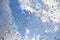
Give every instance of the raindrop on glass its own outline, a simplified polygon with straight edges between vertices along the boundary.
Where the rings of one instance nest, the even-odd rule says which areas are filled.
[[[60,38],[57,38],[57,40],[60,40]]]
[[[13,23],[15,22],[11,21],[10,20],[9,25],[13,25]]]
[[[55,12],[51,11],[49,12],[52,14]]]
[[[14,39],[17,40],[19,39]]]
[[[0,40],[4,40],[5,39],[1,37]]]
[[[10,30],[7,30],[4,32],[9,33],[10,33]]]
[[[21,38],[21,40],[24,40],[24,38]]]

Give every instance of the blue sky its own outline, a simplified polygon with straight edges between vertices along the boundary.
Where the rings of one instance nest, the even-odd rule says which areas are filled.
[[[57,32],[56,33],[46,33],[44,32],[45,28],[49,28],[50,25],[52,26],[54,26],[55,24],[53,25],[53,24],[48,24],[49,22],[48,23],[43,23],[41,20],[41,19],[39,19],[38,17],[34,16],[34,14],[28,14],[31,13],[31,12],[24,10],[22,11],[20,7],[20,5],[19,3],[18,0],[11,0],[9,1],[10,7],[12,11],[12,15],[14,18],[13,20],[14,20],[17,26],[18,32],[20,32],[23,35],[25,34],[25,29],[28,28],[30,30],[30,33],[31,35],[34,35],[34,32],[37,35],[37,34],[43,35],[42,37],[47,38],[46,40],[48,39],[48,40],[54,40],[54,38],[56,36],[60,37],[60,31]],[[45,4],[40,0],[39,1],[42,6],[40,7],[45,10],[48,11],[49,9],[48,5]],[[26,19],[29,16],[30,18],[29,20]],[[23,11],[25,12],[25,14],[22,14]],[[36,19],[39,21],[36,21]],[[42,16],[41,14],[40,16]],[[25,14],[27,14],[25,15]],[[57,23],[58,24],[58,23]],[[59,25],[60,26],[60,25]],[[48,27],[47,27],[48,26]],[[60,27],[59,28],[60,28]],[[52,28],[51,29],[52,29]]]

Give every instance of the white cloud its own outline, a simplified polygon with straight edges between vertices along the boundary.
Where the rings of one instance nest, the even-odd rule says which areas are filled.
[[[34,10],[32,7],[28,6],[27,5],[24,9],[28,11],[33,12]]]
[[[47,17],[43,16],[44,17],[41,17],[42,22],[47,22],[48,18],[47,20]]]
[[[46,33],[50,33],[52,31],[50,30],[45,30]]]
[[[58,31],[59,29],[57,25],[56,26],[55,25],[53,29],[46,29],[45,32],[48,33],[54,33]]]
[[[43,22],[47,22],[45,21],[49,19],[48,17],[50,17],[51,20],[55,23],[56,23],[60,22],[60,18],[59,20],[60,16],[59,17],[60,13],[59,15],[60,11],[59,13],[60,8],[59,10],[57,5],[59,4],[54,0],[42,0],[44,4],[48,5],[49,7],[49,8],[48,12],[41,8],[42,5],[37,1],[39,0],[33,1],[37,3],[35,4],[32,3],[30,2],[34,0],[18,0],[20,4],[21,9],[24,10],[30,11],[32,14],[34,12],[36,14],[33,14],[37,17],[40,17],[41,11],[43,15],[43,16],[47,18],[41,21]],[[51,11],[53,11],[52,15],[51,12]],[[56,11],[53,10],[56,9]],[[44,18],[42,17],[41,17],[42,19]],[[33,6],[32,7],[32,5],[33,5]],[[36,10],[37,9],[39,10]]]
[[[19,32],[16,31],[16,25],[13,20],[12,17],[11,10],[9,6],[9,0],[4,0],[2,4],[3,4],[3,7],[1,8],[5,8],[1,11],[3,12],[0,14],[1,15],[3,16],[0,16],[0,26],[1,24],[0,31],[0,40],[21,40],[21,36]],[[2,17],[4,18],[1,18]],[[3,21],[2,22],[2,20],[3,20]],[[12,22],[13,22],[13,23],[12,24]]]
[[[35,0],[36,4],[34,4],[30,3],[34,0],[18,0],[20,4],[21,9],[24,10],[30,11],[31,13],[36,12],[41,11],[41,9],[40,11],[41,7],[40,3],[37,2],[37,0]],[[33,7],[33,4],[35,6],[35,10]],[[36,9],[37,9],[39,10],[37,11]],[[37,8],[37,7],[38,7],[39,8]]]
[[[57,27],[56,25],[53,30],[53,32],[57,32],[59,29],[58,25]]]

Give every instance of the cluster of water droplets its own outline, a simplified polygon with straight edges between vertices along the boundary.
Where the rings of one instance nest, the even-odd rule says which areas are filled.
[[[13,20],[13,19],[10,8],[9,7],[9,0],[0,0],[0,9],[1,7],[0,12],[0,40],[21,40],[22,39],[20,33],[18,32],[17,31],[16,25],[14,21]]]
[[[55,1],[57,0],[41,0],[42,2],[42,4],[40,2],[39,4],[39,0],[34,0],[36,1],[32,0],[19,0],[21,9],[24,10],[25,10],[29,11],[33,13],[34,11],[35,15],[36,16],[40,16],[41,12],[42,12],[43,15],[41,20],[43,21],[41,22],[47,22],[47,21],[49,18],[47,17],[50,17],[50,20],[54,21],[52,22],[60,22],[59,19],[60,21],[60,17],[59,14],[60,16],[59,12],[60,13],[59,9],[60,11],[60,6],[58,2],[57,1],[59,0]],[[42,9],[42,5],[44,6],[43,4],[47,5],[45,8],[46,8],[50,7],[49,8],[47,12],[43,7]],[[43,19],[46,18],[45,20]]]
[[[59,6],[60,2],[59,4],[60,1],[58,0],[40,0],[42,1],[42,5],[40,2],[39,4],[39,0],[18,0],[20,4],[20,8],[23,10],[30,11],[32,13],[29,14],[32,14],[33,12],[34,16],[35,16],[39,18],[41,20],[38,20],[39,22],[42,21],[44,25],[48,26],[47,27],[45,30],[46,33],[56,33],[59,29],[60,31],[59,25],[58,27],[57,23],[60,23],[60,15],[59,17],[60,13],[60,4]],[[43,8],[45,4],[46,5],[48,5],[44,8]],[[60,40],[60,39],[56,39],[56,40]],[[46,7],[47,11],[45,9]],[[31,39],[34,40],[36,39]],[[45,24],[47,23],[47,25]],[[48,8],[50,9],[47,9]],[[30,17],[29,16],[29,18],[30,18]],[[52,25],[52,26],[51,27],[51,25]]]
[[[9,3],[8,3],[8,0],[7,1],[2,1],[2,0],[0,0],[0,2],[3,2],[0,5],[3,4],[2,6],[3,6],[3,10],[1,9],[2,11],[0,11],[0,19],[1,21],[0,21],[0,40],[44,40],[43,36],[41,39],[40,34],[36,36],[35,34],[34,36],[30,37],[29,30],[26,30],[25,36],[21,37],[20,33],[19,32],[17,32],[17,30],[16,30],[16,26],[12,18],[12,15],[11,15],[11,10],[9,9]],[[40,17],[41,12],[44,15],[41,17],[42,22],[46,22],[46,20],[48,20],[49,17],[53,23],[54,22],[53,25],[55,25],[54,23],[56,22],[60,22],[60,16],[59,16],[60,14],[59,13],[60,13],[59,9],[60,10],[60,7],[59,4],[54,1],[51,0],[51,1],[48,1],[46,0],[46,1],[43,0],[44,3],[47,4],[51,9],[48,10],[48,12],[45,11],[44,9],[41,9],[41,4],[40,3],[39,4],[37,0],[19,0],[19,1],[21,5],[20,6],[22,8],[22,10],[27,10],[27,11],[30,11],[32,13],[34,12],[35,13],[35,16],[37,16]],[[55,28],[53,29],[53,31],[52,30],[48,30],[49,31],[45,30],[45,32],[57,32],[55,30],[58,30],[57,26],[55,26]],[[55,37],[55,40],[60,40],[60,38],[57,38]],[[27,20],[29,20],[30,19],[30,17],[27,17]],[[33,2],[35,2],[33,3]],[[47,3],[47,2],[49,2]],[[50,2],[52,2],[50,3]],[[35,5],[34,4],[35,3]],[[55,3],[53,4],[53,3]],[[7,4],[5,5],[5,4]],[[47,1],[47,2],[46,2]],[[32,4],[31,4],[32,3]],[[58,6],[57,6],[58,5]],[[1,8],[2,8],[2,7]],[[26,15],[26,14],[25,14]],[[47,39],[46,40],[47,40]]]
[[[35,1],[34,0],[18,0],[20,4],[20,6],[22,10],[27,10],[27,11],[30,11],[31,13],[34,13],[34,14],[36,17],[40,18],[41,21],[44,23],[48,23],[48,24],[51,24],[54,25],[54,28],[56,23],[60,23],[60,16],[59,16],[60,15],[60,5],[59,4],[60,1],[59,0],[41,0],[41,3],[39,3],[39,0],[35,0]],[[47,9],[48,8],[49,8],[48,11],[45,10],[45,8]],[[43,8],[44,7],[44,5],[47,5],[45,8]],[[41,3],[42,3],[42,4]],[[53,31],[54,31],[54,30]]]

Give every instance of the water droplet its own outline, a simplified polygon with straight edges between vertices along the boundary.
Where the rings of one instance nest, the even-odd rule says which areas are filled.
[[[55,40],[60,40],[60,38],[54,37]]]
[[[1,37],[0,40],[4,40],[5,39]]]
[[[9,33],[10,33],[10,30],[7,30],[4,32]]]
[[[14,31],[11,33],[15,34],[17,32]]]
[[[60,7],[60,5],[57,5],[57,7]]]
[[[20,13],[25,15],[27,14],[23,11]]]
[[[60,40],[60,38],[57,38],[57,40]]]
[[[44,40],[44,38],[39,39],[42,40]]]
[[[52,14],[55,12],[51,11],[49,12]]]
[[[15,23],[12,21],[10,21],[9,24],[12,25]]]
[[[21,40],[24,40],[22,37]]]
[[[19,39],[14,39],[17,40]]]
[[[56,0],[56,2],[60,2],[60,0]]]

